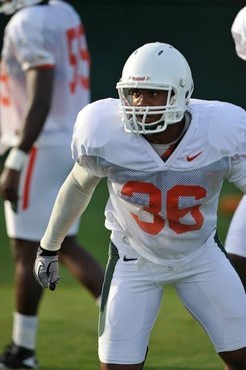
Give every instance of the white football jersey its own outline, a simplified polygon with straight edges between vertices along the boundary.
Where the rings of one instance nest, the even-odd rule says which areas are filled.
[[[74,159],[89,172],[97,176],[107,176],[110,198],[106,208],[106,227],[114,231],[121,231],[126,234],[132,247],[142,256],[153,262],[162,264],[165,260],[180,261],[192,257],[216,230],[218,200],[224,178],[241,187],[246,186],[246,112],[233,104],[210,101],[191,100],[188,110],[192,116],[190,125],[182,140],[165,163],[143,136],[125,132],[119,109],[119,99],[106,99],[88,105],[79,113],[75,126],[72,146]]]
[[[67,144],[71,142],[73,127],[77,114],[90,101],[90,90],[89,77],[90,63],[84,28],[78,15],[70,5],[62,1],[56,0],[51,0],[49,5],[38,5],[22,8],[10,20],[5,29],[3,47],[1,57],[0,95],[1,113],[0,119],[1,125],[1,143],[8,147],[15,144],[20,126],[26,107],[26,90],[25,71],[32,67],[55,68],[55,78],[51,109],[49,113],[44,127],[35,145],[52,145]]]
[[[234,20],[231,28],[231,32],[235,43],[236,52],[239,57],[244,60],[246,60],[246,7],[243,7],[236,16]]]
[[[236,210],[233,215],[227,234],[225,242],[225,248],[227,252],[233,254],[246,258],[246,247],[245,243],[246,237],[245,216],[246,212],[246,196],[243,196]]]

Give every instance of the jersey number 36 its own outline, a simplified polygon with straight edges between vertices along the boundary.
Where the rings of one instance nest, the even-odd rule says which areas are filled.
[[[200,229],[203,224],[204,218],[200,210],[201,203],[196,205],[184,208],[179,208],[179,199],[182,197],[192,197],[196,200],[203,199],[206,195],[206,190],[200,186],[186,185],[176,185],[167,191],[166,204],[166,208],[167,218],[169,226],[175,233],[179,234]],[[153,216],[153,222],[142,221],[137,215],[131,212],[131,214],[141,229],[150,234],[155,235],[159,233],[165,226],[165,221],[160,214],[162,205],[162,192],[154,184],[150,183],[129,181],[123,186],[121,191],[122,195],[131,197],[135,193],[145,194],[149,196],[149,205],[142,208],[143,210],[152,214]],[[180,219],[186,215],[190,213],[195,222],[191,224],[187,224],[181,223]]]

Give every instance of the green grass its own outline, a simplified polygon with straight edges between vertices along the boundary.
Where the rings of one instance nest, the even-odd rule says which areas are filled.
[[[62,280],[56,292],[46,291],[40,309],[40,320],[37,343],[37,353],[41,365],[41,370],[94,370],[99,369],[97,353],[97,321],[98,311],[93,299],[85,289],[81,288],[65,269],[61,268]],[[167,287],[165,294],[165,299],[162,305],[150,342],[150,349],[145,368],[147,370],[216,370],[223,369],[223,365],[214,350],[206,334],[199,325],[187,312],[178,299],[173,288]],[[107,250],[109,234],[104,228],[104,220],[103,209],[105,204],[107,191],[105,181],[99,185],[88,209],[83,216],[80,230],[79,239],[84,245],[98,260],[104,267],[107,259]],[[11,333],[13,304],[13,265],[4,228],[3,206],[1,202],[0,209],[1,244],[0,250],[0,350],[9,342]],[[231,216],[220,215],[218,227],[222,241],[224,240]],[[226,183],[223,192],[235,192],[234,188]]]

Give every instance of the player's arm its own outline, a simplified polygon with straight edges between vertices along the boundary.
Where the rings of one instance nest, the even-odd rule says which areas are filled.
[[[58,272],[58,261],[57,252],[60,248],[63,241],[70,227],[80,216],[84,211],[89,203],[95,189],[101,178],[89,174],[81,167],[76,163],[61,188],[56,199],[46,231],[41,241],[34,266],[34,275],[43,288],[47,287],[54,291],[59,279]]]
[[[229,181],[233,182],[237,187],[239,189],[245,194],[246,194],[246,165],[244,157],[243,157],[241,161],[235,161],[234,163],[232,162]],[[231,253],[231,249],[229,243],[226,248],[228,256],[239,276],[244,286],[246,292],[246,258],[243,256],[234,254],[234,252]],[[233,246],[232,247],[232,251],[234,251]]]
[[[20,139],[18,145],[18,149],[27,153],[28,153],[32,146],[39,136],[39,135],[42,130],[51,106],[54,80],[55,68],[51,66],[41,66],[43,67],[30,68],[26,72],[27,100],[28,99],[26,112],[23,121],[22,127],[22,131],[20,134]]]
[[[18,189],[20,172],[25,165],[28,157],[27,154],[37,139],[43,127],[51,105],[54,79],[54,68],[34,67],[36,68],[31,68],[26,71],[27,101],[27,106],[21,127],[23,128],[19,134],[19,141],[16,147],[12,148],[5,162],[4,169],[1,178],[1,194],[4,199],[15,203],[18,199]]]
[[[245,194],[246,194],[246,165],[245,156],[242,156],[242,158],[238,157],[240,156],[235,156],[235,158],[232,158],[231,163],[230,173],[228,179],[231,182],[240,190]]]

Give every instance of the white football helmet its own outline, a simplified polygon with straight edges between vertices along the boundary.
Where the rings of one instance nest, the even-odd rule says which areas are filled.
[[[3,13],[7,15],[10,15],[14,13],[18,10],[24,7],[40,3],[43,0],[0,0],[0,13]]]
[[[156,42],[146,44],[141,47],[132,53],[125,63],[120,81],[116,84],[120,99],[120,106],[126,131],[142,134],[150,134],[164,131],[168,125],[181,121],[187,108],[188,103],[193,91],[193,81],[191,71],[187,61],[179,51],[170,45],[164,43]],[[164,90],[168,92],[166,104],[162,106],[141,106],[136,107],[131,105],[131,89],[141,89]],[[146,117],[151,115],[159,115],[158,120],[151,123],[146,123]],[[141,119],[137,118],[141,116]]]

